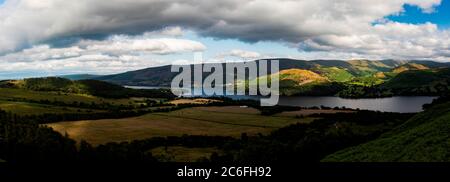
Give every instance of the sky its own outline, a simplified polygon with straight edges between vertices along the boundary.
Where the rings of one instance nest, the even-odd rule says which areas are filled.
[[[192,63],[194,52],[202,52],[205,62],[216,62],[235,61],[282,57],[308,60],[319,59],[367,59],[374,60],[385,59],[450,61],[450,0],[257,0],[188,0],[72,0],[0,0],[0,79],[11,79],[27,77],[73,74],[111,74],[163,65]]]

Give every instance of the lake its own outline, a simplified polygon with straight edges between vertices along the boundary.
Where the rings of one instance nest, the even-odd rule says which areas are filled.
[[[348,99],[337,97],[280,97],[279,105],[307,107],[320,106],[322,105],[329,107],[343,107],[355,109],[371,110],[378,111],[393,112],[408,113],[419,112],[423,110],[421,105],[427,104],[433,102],[431,101],[437,97],[416,96],[412,97],[397,96],[399,97],[379,98],[357,99]]]
[[[279,105],[288,106],[311,107],[317,106],[318,107],[322,106],[331,107],[344,107],[353,109],[357,109],[379,111],[390,112],[411,113],[418,112],[422,111],[422,105],[427,104],[433,102],[431,101],[437,97],[423,96],[400,96],[384,98],[374,98],[354,99],[350,99],[331,96],[317,96],[313,97],[309,96],[281,96],[279,101]],[[260,99],[260,96],[226,96],[233,99]],[[143,89],[157,89],[161,87],[143,87],[127,86],[128,88]]]

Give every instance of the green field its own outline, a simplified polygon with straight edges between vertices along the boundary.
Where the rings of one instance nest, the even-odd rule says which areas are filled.
[[[80,108],[68,107],[64,107],[56,106],[41,104],[23,102],[5,101],[4,101],[0,100],[0,108],[5,111],[10,112],[21,115],[37,115],[51,113],[82,113],[97,112],[101,112],[97,110],[82,109]]]
[[[49,113],[53,113],[57,114],[62,113],[75,113],[98,112],[103,112],[103,110],[81,108],[77,106],[73,106],[74,103],[83,103],[87,105],[94,103],[98,105],[107,104],[113,106],[139,106],[145,103],[146,98],[115,99],[109,99],[87,95],[52,92],[47,92],[33,91],[22,89],[0,88],[0,109],[21,115],[36,115]],[[54,105],[54,102],[62,102],[69,105],[63,106]],[[45,103],[42,101],[47,101],[50,103]],[[160,101],[156,99],[157,102]]]
[[[35,101],[45,100],[54,101],[60,101],[68,103],[77,102],[91,103],[93,102],[98,104],[105,103],[110,103],[116,105],[124,104],[124,105],[134,103],[129,99],[108,99],[87,95],[77,94],[73,94],[54,92],[45,92],[33,91],[22,89],[0,88],[0,100],[15,99],[27,99]]]
[[[256,109],[250,108],[243,108],[235,106],[227,107],[201,107],[191,108],[165,113],[155,113],[137,117],[121,119],[109,119],[90,121],[62,122],[46,125],[61,133],[66,133],[72,138],[78,141],[85,140],[95,145],[111,142],[129,141],[139,139],[145,139],[153,137],[180,136],[184,134],[193,135],[227,136],[240,137],[243,132],[249,135],[255,135],[259,133],[266,134],[276,129],[299,122],[310,122],[315,118],[303,118],[299,119],[294,116],[262,116]]]

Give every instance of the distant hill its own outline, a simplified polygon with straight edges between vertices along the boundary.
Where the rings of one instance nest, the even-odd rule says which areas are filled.
[[[441,68],[439,69],[433,69],[417,70],[403,71],[393,78],[389,80],[380,87],[383,89],[389,89],[393,91],[402,95],[413,95],[422,94],[426,95],[432,93],[438,94],[448,92],[450,89],[450,68]]]
[[[113,75],[101,76],[93,79],[105,81],[122,85],[133,86],[170,86],[172,79],[179,73],[171,73],[171,66],[163,66],[159,67],[156,67],[133,71]]]
[[[314,72],[308,70],[298,69],[290,69],[286,70],[283,70],[277,73],[266,76],[260,77],[258,79],[260,83],[262,80],[275,75],[279,77],[279,86],[281,95],[291,96],[296,95],[319,96],[330,95],[334,95],[341,89],[340,85],[330,81],[328,78]],[[255,81],[250,83],[256,83]]]
[[[335,90],[331,87],[331,83],[329,79],[309,70],[295,69],[289,69],[287,70],[283,70],[278,73],[280,81],[280,91],[282,95],[288,95],[286,96],[295,95],[308,95],[312,96],[317,95],[334,95],[337,90]]]
[[[450,67],[450,63],[446,62],[445,63],[443,62],[428,61],[420,60],[412,60],[408,62],[411,63],[420,64],[430,68],[437,68]]]
[[[341,82],[346,82],[351,80],[356,77],[352,74],[346,69],[333,66],[334,67],[327,67],[319,66],[311,70],[327,78],[332,81]]]
[[[288,70],[290,77],[296,77],[297,81],[300,79],[307,79],[312,74],[303,74],[307,71],[316,75],[327,79],[327,82],[318,83],[299,86],[299,85],[294,86],[297,82],[292,80],[290,81],[283,81],[281,93],[289,95],[302,95],[307,93],[307,95],[318,95],[329,94],[342,96],[355,97],[376,97],[396,95],[439,95],[438,93],[446,89],[442,89],[441,86],[447,88],[444,83],[447,83],[446,77],[441,76],[431,76],[438,73],[444,68],[449,68],[450,64],[430,61],[418,61],[414,60],[410,61],[398,60],[352,60],[348,61],[338,60],[314,60],[310,61],[279,58],[279,64],[280,72]],[[121,85],[136,86],[157,86],[166,87],[170,86],[172,80],[178,73],[171,73],[171,66],[161,66],[111,75],[95,77],[94,79],[113,83]],[[204,73],[203,75],[204,79],[210,73]],[[261,60],[253,61],[258,65]],[[245,63],[235,63],[241,66]],[[292,70],[304,70],[302,71],[296,71],[292,72]],[[426,72],[432,73],[429,76]],[[413,91],[406,92],[408,89]],[[408,86],[407,83],[413,83]],[[224,79],[226,76],[224,72]]]
[[[171,72],[171,66],[162,66],[160,67],[155,67],[139,70],[122,73],[113,75],[101,76],[93,79],[100,80],[110,82],[122,85],[133,86],[163,86],[165,87],[170,86],[172,79],[179,73],[175,72]],[[280,70],[290,69],[294,68],[301,69],[310,69],[315,67],[315,63],[306,61],[289,59],[280,59]],[[259,60],[255,60],[256,64],[259,65]],[[245,64],[243,63],[235,63],[238,64]],[[204,74],[205,77],[209,74]],[[224,77],[225,79],[225,72]],[[193,67],[193,65],[190,66]]]
[[[407,63],[403,65],[397,67],[392,70],[393,73],[401,73],[406,71],[415,70],[425,70],[430,69],[430,68],[424,65],[415,63]]]
[[[388,60],[380,61],[358,60],[347,61],[337,60],[314,60],[310,61],[290,59],[279,58],[279,66],[280,70],[295,69],[300,69],[313,71],[320,74],[323,73],[330,75],[337,75],[334,73],[330,73],[335,70],[325,70],[328,68],[340,70],[337,72],[348,72],[343,74],[337,73],[338,77],[342,76],[345,78],[329,78],[332,80],[345,80],[352,76],[361,76],[379,72],[384,72],[406,63],[405,61]],[[93,79],[106,81],[122,85],[145,86],[169,86],[171,81],[178,73],[171,73],[171,66],[163,66],[159,67],[155,67],[149,68],[117,74],[97,77]],[[440,66],[450,66],[450,65],[444,64]],[[260,60],[255,61],[258,65]]]
[[[349,60],[351,61],[347,61],[353,66],[351,68],[357,71],[354,73],[359,76],[366,76],[364,75],[372,74],[378,72],[385,72],[391,70],[393,66],[398,66],[402,64],[404,64],[404,62],[391,60],[392,61],[379,61],[361,60]]]
[[[158,97],[162,98],[173,97],[172,93],[168,90],[164,90],[160,89],[156,90],[137,90],[126,88],[122,86],[102,81],[94,80],[77,80],[75,81],[64,78],[54,77],[48,77],[44,78],[32,78],[20,80],[12,80],[0,81],[0,88],[11,88],[31,90],[35,91],[52,92],[57,92],[77,94],[83,94],[102,97],[109,98],[119,98],[140,97],[138,96],[147,97]]]
[[[449,162],[450,160],[450,102],[438,104],[429,108],[424,112],[418,114],[399,127],[383,135],[379,138],[373,141],[337,152],[323,159],[323,161],[330,162],[393,162]]]
[[[292,82],[295,86],[299,86],[304,85],[315,82],[321,83],[324,82],[329,82],[329,81],[326,77],[322,77],[322,76],[314,72],[308,70],[296,69],[290,69],[286,70],[283,70],[278,73],[281,82],[286,81]]]
[[[72,80],[81,80],[94,79],[98,77],[100,77],[100,75],[83,74],[82,74],[75,74],[71,75],[64,75],[58,76],[56,77],[64,78]]]

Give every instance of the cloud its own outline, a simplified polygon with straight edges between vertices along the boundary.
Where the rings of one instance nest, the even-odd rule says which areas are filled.
[[[66,47],[55,47],[45,44],[36,45],[16,52],[8,53],[0,57],[0,70],[3,75],[14,72],[21,72],[25,71],[45,73],[52,75],[74,73],[85,73],[108,74],[134,70],[143,68],[170,64],[172,60],[167,60],[153,57],[159,55],[178,54],[203,51],[207,48],[201,42],[178,38],[158,38],[156,37],[169,35],[178,36],[180,31],[176,29],[167,33],[167,29],[160,32],[147,32],[141,35],[132,36],[126,35],[113,35],[104,40],[89,40],[83,39]]]
[[[50,46],[46,45],[38,45],[36,46],[31,47],[33,48],[26,49],[19,52],[11,53],[0,57],[0,61],[5,62],[11,63],[12,62],[27,62],[47,60],[54,59],[63,59],[73,57],[78,57],[82,55],[82,54],[86,51],[76,46],[64,48],[50,48]]]
[[[318,0],[305,0],[301,1],[287,0],[262,0],[258,1],[250,0],[193,0],[189,1],[177,0],[130,0],[126,1],[120,0],[99,1],[83,0],[74,1],[58,0],[9,0],[1,7],[0,14],[0,51],[10,51],[57,38],[81,35],[106,34],[138,34],[147,31],[160,30],[166,27],[179,26],[193,30],[201,35],[219,38],[232,38],[252,42],[269,40],[270,41],[284,41],[292,43],[298,43],[316,36],[350,34],[371,29],[371,23],[382,19],[386,16],[403,12],[403,5],[408,4],[419,7],[425,12],[431,12],[434,6],[440,4],[440,0],[373,0],[369,1],[355,0],[338,1]]]
[[[89,40],[83,39],[67,47],[59,48],[52,47],[46,44],[42,44],[27,48],[21,51],[5,54],[4,56],[0,56],[0,61],[15,62],[43,61],[53,59],[62,59],[76,57],[80,57],[84,55],[101,54],[117,56],[124,55],[130,55],[149,54],[158,55],[175,54],[187,52],[200,52],[206,50],[206,46],[199,42],[185,39],[175,38],[154,38],[155,34],[152,32],[137,36],[119,35],[114,35],[104,40]]]
[[[83,73],[100,74],[110,74],[140,69],[148,67],[152,67],[170,63],[170,60],[159,59],[155,58],[145,58],[138,56],[129,55],[115,56],[100,54],[88,54],[86,55],[82,55],[78,57],[70,57],[59,59],[38,60],[27,62],[6,62],[0,61],[0,66],[1,70],[0,79],[16,77],[19,75],[36,76],[51,76],[69,74],[79,74]],[[6,77],[2,77],[2,75],[10,75]],[[28,74],[33,73],[35,74]]]
[[[182,39],[161,38],[155,39],[130,39],[126,36],[115,36],[110,39],[105,41],[83,41],[82,44],[86,44],[86,50],[90,51],[101,52],[107,52],[116,54],[121,53],[119,54],[137,52],[143,53],[162,54],[171,54],[185,52],[195,52],[204,51],[206,48],[202,43],[194,41]]]
[[[215,57],[219,58],[232,57],[236,57],[241,59],[245,59],[245,60],[261,58],[263,56],[260,53],[252,51],[249,51],[237,49],[234,49],[227,52],[222,53]]]
[[[314,51],[351,52],[366,55],[380,55],[385,57],[403,59],[428,58],[433,59],[443,54],[439,54],[449,49],[450,45],[450,31],[440,31],[435,24],[428,23],[417,25],[392,22],[386,22],[388,23],[374,25],[369,32],[363,32],[350,35],[323,35],[308,39],[301,43],[299,48],[303,50]]]
[[[180,37],[184,35],[184,31],[182,28],[178,26],[173,26],[175,27],[166,27],[160,30],[153,31],[147,32],[146,32],[141,36],[146,37]]]

